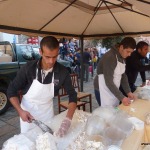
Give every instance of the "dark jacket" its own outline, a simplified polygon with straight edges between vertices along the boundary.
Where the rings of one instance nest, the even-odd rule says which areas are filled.
[[[139,71],[141,74],[141,76],[144,83],[146,79],[145,76],[145,71],[150,70],[150,65],[145,65],[145,66],[143,65],[141,60],[144,58],[137,52],[139,51],[135,51],[130,55],[132,56],[129,56],[126,60],[126,74],[128,78],[129,84],[134,84],[137,78],[138,74]]]
[[[35,61],[30,61],[19,70],[16,77],[15,78],[10,84],[8,88],[7,93],[8,98],[10,98],[19,95],[16,93],[21,90],[23,95],[26,94],[30,87],[33,81],[36,77],[36,71],[38,67],[38,81],[41,82],[42,82],[41,74],[41,70],[40,63],[39,64],[37,60]],[[48,84],[52,82],[52,76],[54,71],[54,91],[55,96],[57,95],[59,90],[61,87],[62,86],[64,87],[69,96],[69,102],[75,102],[76,104],[77,98],[77,94],[74,89],[72,85],[72,84],[69,72],[68,71],[65,67],[57,62],[56,62],[54,66],[53,71],[48,73],[48,74],[44,80],[43,84]]]
[[[90,59],[91,61],[91,57],[90,53],[85,51],[84,53],[83,51],[83,64],[89,64]]]

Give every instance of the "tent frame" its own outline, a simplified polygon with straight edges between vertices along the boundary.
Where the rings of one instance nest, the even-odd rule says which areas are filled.
[[[15,27],[11,26],[1,25],[0,26],[1,31],[6,31],[10,33],[13,31],[16,31],[16,33],[23,32],[21,33],[26,34],[43,35],[52,35],[58,37],[65,37],[74,38],[72,37],[79,38],[80,40],[81,52],[81,56],[83,56],[83,43],[84,39],[89,38],[98,38],[102,37],[119,36],[133,35],[144,34],[150,34],[150,31],[136,32],[124,32],[124,31],[111,10],[111,9],[116,8],[121,8],[138,14],[146,17],[150,18],[150,16],[147,15],[140,12],[134,11],[132,8],[132,5],[124,0],[117,0],[121,2],[121,4],[115,4],[106,0],[99,0],[96,7],[94,9],[90,7],[90,5],[80,2],[76,0],[66,0],[65,3],[69,4],[62,10],[57,14],[49,21],[38,30],[29,29],[25,28]],[[91,11],[93,11],[93,15],[91,18],[91,19],[83,31],[81,35],[64,33],[52,32],[42,31],[43,29],[60,15],[71,6],[80,6],[79,3],[81,4],[81,7],[85,8]],[[103,10],[107,10],[105,9],[109,10],[110,13],[118,25],[122,32],[122,33],[105,34],[101,34],[85,35],[84,34],[86,30],[92,21],[98,11]],[[83,91],[83,69],[81,69],[81,91]],[[143,3],[150,4],[150,2],[148,2],[145,0],[136,0]],[[83,60],[81,60],[81,68],[83,68]],[[102,4],[105,4],[106,7],[101,7]],[[112,4],[110,6],[106,5],[108,4]],[[131,7],[131,8],[127,8],[127,7]],[[60,0],[56,0],[58,1]]]

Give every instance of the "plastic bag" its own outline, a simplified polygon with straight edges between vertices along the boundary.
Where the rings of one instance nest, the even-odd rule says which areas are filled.
[[[146,86],[142,87],[138,87],[134,93],[134,94],[137,98],[146,100],[150,100],[150,86]]]
[[[115,116],[117,111],[112,107],[100,107],[96,109],[95,109],[92,114],[93,116],[97,115],[95,116],[99,116],[99,117],[104,119],[106,123],[111,124],[111,123],[113,120]]]
[[[85,130],[87,135],[100,135],[101,133],[101,136],[105,127],[106,129],[106,123],[103,118],[101,118],[98,116],[92,116],[88,119]]]
[[[25,136],[22,134],[18,135],[16,135],[8,140],[3,144],[3,146],[2,150],[35,150],[35,146],[34,142],[33,142]]]

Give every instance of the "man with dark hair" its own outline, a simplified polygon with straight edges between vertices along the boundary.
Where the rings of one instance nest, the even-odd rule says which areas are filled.
[[[146,81],[145,72],[146,71],[150,70],[150,65],[143,65],[142,60],[143,59],[145,58],[147,53],[148,53],[148,44],[146,42],[142,41],[141,41],[137,44],[136,49],[131,55],[131,56],[126,59],[126,74],[128,78],[129,84],[132,92],[134,92],[136,89],[135,85],[134,85],[137,78],[138,72],[140,72],[143,83],[142,86],[144,86]]]
[[[79,79],[80,77],[80,72],[81,58],[81,48],[78,48],[75,55],[74,54],[75,57],[74,58],[76,66],[75,70],[78,75]]]
[[[57,135],[61,137],[66,134],[71,124],[71,120],[76,109],[77,95],[72,85],[70,75],[66,68],[57,62],[57,57],[59,53],[59,44],[56,38],[51,36],[47,36],[42,39],[40,45],[40,55],[42,56],[40,60],[33,61],[29,62],[21,68],[18,72],[16,77],[10,84],[7,91],[8,97],[10,101],[17,111],[20,117],[21,129],[21,133],[24,133],[33,128],[34,128],[34,124],[32,123],[32,119],[36,119],[44,122],[50,120],[54,116],[53,105],[53,97],[58,94],[59,89],[63,86],[69,95],[69,106],[68,111],[66,117],[63,121],[57,133]],[[20,105],[17,92],[21,90],[23,95],[21,102],[21,105]]]
[[[131,104],[130,99],[135,99],[135,96],[131,93],[127,78],[125,72],[125,58],[131,55],[131,54],[136,46],[136,44],[135,40],[131,37],[127,37],[123,39],[117,48],[116,47],[112,47],[112,49],[103,55],[103,57],[99,60],[97,68],[97,74],[94,80],[94,88],[96,97],[99,105],[104,106],[102,107],[108,106],[112,106],[114,107],[119,105],[119,104],[121,100],[123,104],[127,106]],[[121,92],[119,89],[119,88],[121,84],[123,88],[128,97],[125,97]],[[99,88],[100,96],[99,98],[98,91]]]
[[[88,50],[88,48],[85,48],[84,52],[83,53],[83,72],[85,79],[86,82],[88,82],[89,78],[89,70],[90,60],[92,59],[90,54]]]

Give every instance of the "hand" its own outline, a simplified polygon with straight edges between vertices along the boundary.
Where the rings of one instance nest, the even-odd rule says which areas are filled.
[[[60,127],[57,133],[56,132],[56,136],[61,137],[62,137],[66,134],[69,129],[71,125],[71,120],[70,119],[66,117],[62,122]]]
[[[138,98],[131,92],[130,91],[127,95],[129,99],[130,98],[132,100],[136,100]]]
[[[122,101],[123,105],[128,106],[132,103],[131,102],[129,98],[125,97],[122,99]]]
[[[19,114],[22,120],[26,122],[31,123],[34,118],[30,113],[24,110],[20,110],[22,111],[19,111]]]
[[[141,86],[140,84],[140,87],[144,87],[146,84],[144,81]]]
[[[147,83],[148,86],[150,86],[150,79]]]

